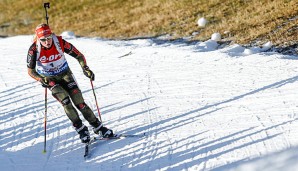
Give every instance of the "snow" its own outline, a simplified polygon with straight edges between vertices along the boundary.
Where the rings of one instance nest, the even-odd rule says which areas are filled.
[[[265,52],[264,48],[272,46],[247,48],[237,45],[220,48],[214,39],[190,45],[182,41],[168,42],[155,39],[142,39],[126,41],[114,41],[97,38],[77,38],[73,35],[67,40],[76,46],[87,57],[87,62],[96,75],[94,85],[104,124],[118,133],[135,134],[147,133],[147,138],[130,138],[98,142],[97,147],[93,149],[91,158],[85,161],[83,157],[84,147],[59,103],[48,94],[47,152],[43,154],[44,138],[44,89],[27,74],[26,63],[26,54],[33,37],[25,35],[0,39],[0,82],[0,166],[1,170],[30,171],[102,170],[106,171],[128,170],[132,171],[199,170],[272,171],[289,171],[298,170],[298,121],[297,91],[298,83],[298,56],[288,56],[272,52]],[[68,61],[83,93],[85,100],[97,115],[95,102],[89,80],[84,76],[78,62],[68,55]]]
[[[75,32],[69,31],[66,31],[62,32],[60,36],[61,36],[65,39],[71,39],[76,37],[74,33]]]
[[[221,39],[221,34],[219,33],[213,33],[211,36],[211,40],[218,41],[222,40]]]
[[[206,51],[206,52],[216,50],[219,45],[215,40],[210,39],[204,42],[201,42],[197,43],[196,47],[197,51],[203,52]]]
[[[197,23],[199,27],[205,27],[208,21],[203,17],[202,17],[198,19]]]
[[[270,49],[272,46],[272,42],[268,41],[270,42],[267,42],[263,45],[262,50],[262,51],[266,51]]]

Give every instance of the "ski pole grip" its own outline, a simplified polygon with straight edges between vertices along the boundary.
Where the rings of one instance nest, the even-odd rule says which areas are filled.
[[[50,4],[51,3],[48,2],[44,3],[44,8],[50,8]]]

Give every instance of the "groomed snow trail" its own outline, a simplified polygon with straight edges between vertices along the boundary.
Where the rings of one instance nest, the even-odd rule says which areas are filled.
[[[135,134],[145,133],[149,136],[142,138],[130,138],[100,142],[92,152],[92,157],[85,162],[83,155],[84,148],[66,116],[60,104],[48,93],[48,116],[47,153],[43,154],[44,126],[44,89],[27,74],[26,61],[26,54],[31,42],[32,36],[19,36],[0,39],[0,144],[0,167],[4,170],[55,170],[59,171],[74,170],[93,171],[97,170],[118,171],[133,170],[137,171],[170,170],[298,170],[298,132],[298,99],[298,56],[288,56],[272,53],[258,53],[250,55],[242,55],[236,45],[218,50],[198,44],[186,44],[182,42],[165,42],[153,39],[148,39],[125,41],[113,41],[98,39],[76,38],[67,40],[73,44],[86,56],[88,64],[95,74],[94,85],[104,124],[118,133]],[[68,55],[67,59],[83,93],[86,102],[97,115],[94,98],[89,80],[84,76],[78,62]]]

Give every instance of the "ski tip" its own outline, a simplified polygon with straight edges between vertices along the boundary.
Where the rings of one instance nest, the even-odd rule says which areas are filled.
[[[140,138],[145,137],[148,135],[145,133],[141,133],[143,134],[119,134],[116,136],[121,137],[137,137]]]

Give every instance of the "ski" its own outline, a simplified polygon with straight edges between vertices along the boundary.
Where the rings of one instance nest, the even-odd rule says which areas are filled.
[[[142,133],[144,134],[119,134],[116,136],[121,137],[125,137],[123,138],[128,137],[136,137],[140,138],[148,136],[145,134],[147,133]]]
[[[108,137],[104,138],[106,137],[102,137],[96,138],[95,136],[95,140],[103,140],[116,139],[127,138],[129,137],[134,138],[132,137],[141,138],[146,136],[146,134],[144,133],[142,134],[116,134],[112,137]]]
[[[89,156],[90,152],[90,145],[93,144],[91,143],[95,141],[95,138],[93,138],[87,143],[85,143],[84,159],[85,158],[86,160]]]
[[[132,137],[139,138],[145,137],[148,136],[144,133],[142,134],[116,134],[112,137],[95,137],[91,138],[91,140],[87,143],[85,145],[85,149],[84,156],[85,160],[90,157],[91,153],[90,155],[90,148],[92,144],[96,141],[101,140],[101,141],[106,140],[112,140],[124,138],[130,138],[128,137],[134,138]]]
[[[90,142],[85,144],[85,149],[84,158],[86,159],[87,158],[89,154],[89,150]]]

